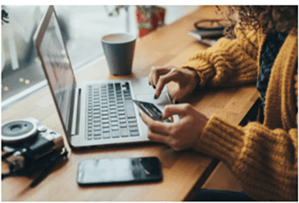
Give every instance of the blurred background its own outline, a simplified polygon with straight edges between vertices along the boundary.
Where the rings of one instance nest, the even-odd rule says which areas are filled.
[[[37,27],[48,7],[49,6],[34,6],[2,5],[2,26],[1,65],[1,75],[2,81],[1,92],[2,110],[38,91],[46,87],[47,83],[33,43],[33,36]],[[132,5],[128,6],[117,6],[112,5],[106,6],[102,5],[88,6],[75,5],[69,6],[62,6],[60,5],[55,7],[63,35],[74,70],[75,71],[85,67],[104,56],[101,44],[101,37],[106,34],[120,32],[128,32],[139,36],[138,24],[136,17],[136,10],[137,6]],[[198,6],[184,6],[158,5],[165,9],[165,15],[164,24],[169,24],[189,13],[195,10]],[[144,7],[149,9],[149,6]]]

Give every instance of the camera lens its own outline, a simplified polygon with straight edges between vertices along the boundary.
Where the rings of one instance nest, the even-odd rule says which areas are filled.
[[[14,132],[18,131],[22,129],[22,125],[18,124],[14,125],[13,124],[10,128],[10,130]]]
[[[2,125],[2,134],[1,138],[3,142],[9,142],[9,143],[22,141],[26,139],[36,135],[37,131],[37,127],[35,123],[25,120],[17,120],[13,121],[7,122]]]

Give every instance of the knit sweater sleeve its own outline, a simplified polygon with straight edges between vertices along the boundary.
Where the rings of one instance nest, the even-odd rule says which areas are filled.
[[[239,181],[242,187],[249,196],[257,200],[279,200],[283,201],[290,200],[297,200],[298,196],[298,116],[298,74],[295,72],[293,82],[289,83],[294,85],[290,92],[286,95],[290,95],[286,104],[291,107],[291,115],[284,113],[281,119],[288,123],[285,127],[268,127],[258,122],[250,122],[244,127],[233,125],[216,115],[213,115],[209,120],[201,135],[195,144],[194,149],[203,153],[207,154],[224,162]],[[295,67],[298,67],[297,61]],[[291,104],[293,101],[295,104]]]
[[[213,114],[197,142],[195,148],[196,150],[204,153],[221,160],[225,163],[240,182],[241,186],[247,193],[251,197],[258,200],[293,200],[297,199],[297,180],[298,158],[297,149],[298,151],[298,132],[297,128],[292,128],[287,132],[282,129],[277,129],[271,130],[257,122],[252,122],[244,127],[233,125],[222,119],[216,115]]]
[[[236,39],[230,40],[232,39],[223,38],[219,39],[215,45],[211,47],[206,50],[201,50],[196,54],[190,57],[187,64],[181,67],[184,68],[191,68],[196,70],[200,78],[200,82],[199,86],[202,88],[206,86],[210,87],[227,86],[232,86],[250,83],[255,82],[257,78],[257,64],[258,42],[257,38],[256,31],[252,31],[238,30]]]

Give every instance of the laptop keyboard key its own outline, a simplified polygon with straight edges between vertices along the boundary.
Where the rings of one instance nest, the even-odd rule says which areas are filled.
[[[133,137],[139,136],[139,132],[137,131],[135,131],[131,132],[130,130],[130,136]]]
[[[136,126],[132,127],[129,128],[130,132],[136,132],[137,131],[138,133],[138,127]]]
[[[110,137],[110,132],[108,133],[104,133],[104,131],[102,135],[104,139],[109,139]]]
[[[111,132],[112,138],[119,138],[120,137],[120,133],[117,129],[116,131],[112,130]]]
[[[125,138],[131,136],[139,136],[138,126],[137,123],[134,106],[130,90],[130,86],[128,82],[122,83],[118,82],[114,83],[89,85],[87,85],[87,105],[88,103],[87,112],[87,139],[90,140],[94,139]]]
[[[121,137],[128,137],[129,135],[128,129],[126,128],[120,128],[120,131]]]
[[[135,113],[134,109],[133,102],[131,99],[130,101],[126,101],[125,104],[125,111],[126,115],[128,118],[133,117],[135,117]]]

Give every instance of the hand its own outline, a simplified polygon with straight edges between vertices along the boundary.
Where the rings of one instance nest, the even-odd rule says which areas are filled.
[[[175,105],[170,105],[166,106],[163,115],[162,119],[165,119],[174,115],[179,115],[179,121],[170,123],[164,123],[160,121],[156,121],[150,118],[150,117],[143,113],[140,114],[141,118],[148,127],[148,136],[149,140],[157,142],[161,142],[166,144],[170,146],[177,151],[194,147],[196,143],[208,121],[207,117],[194,109],[190,104],[179,104]]]
[[[196,87],[199,82],[199,77],[196,72],[195,70],[191,69],[183,68],[185,69],[180,68],[172,67],[174,66],[163,67],[155,66],[157,67],[152,67],[149,76],[149,81],[150,85],[154,85],[156,89],[155,93],[155,97],[158,99],[164,86],[168,83],[172,81],[173,81],[179,84],[180,90],[178,94],[173,98],[173,102],[175,103],[181,99],[185,96],[191,94]]]

